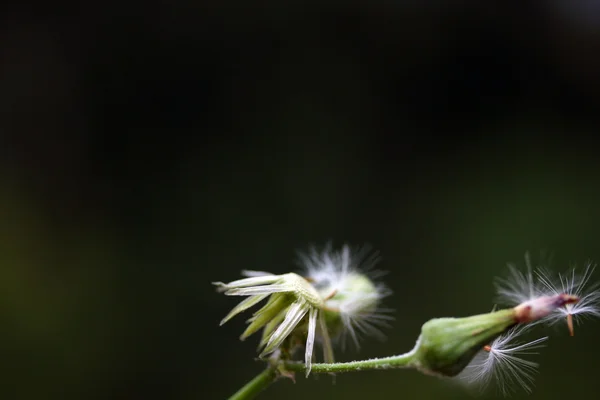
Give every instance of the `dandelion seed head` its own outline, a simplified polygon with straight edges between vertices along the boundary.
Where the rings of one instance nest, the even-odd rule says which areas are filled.
[[[380,300],[390,293],[384,286],[373,282],[372,277],[378,272],[370,270],[378,260],[377,254],[371,254],[366,247],[354,252],[346,245],[339,251],[333,251],[329,245],[320,253],[314,249],[307,255],[301,255],[303,274],[290,273],[277,275],[261,271],[241,271],[245,278],[226,283],[215,282],[218,291],[230,296],[247,296],[220,322],[223,324],[238,314],[266,300],[265,304],[248,320],[249,325],[241,336],[242,341],[262,328],[262,336],[259,347],[260,357],[289,355],[304,341],[306,373],[310,373],[315,342],[319,341],[323,349],[325,362],[333,362],[333,352],[330,339],[330,330],[336,336],[351,336],[358,345],[359,333],[377,336],[384,336],[377,327],[384,326],[389,318],[379,306]],[[344,331],[349,335],[338,335]]]
[[[391,293],[384,285],[375,283],[374,279],[383,273],[372,269],[379,260],[378,254],[370,252],[370,247],[363,247],[353,251],[348,245],[344,245],[339,251],[333,251],[331,245],[327,245],[320,253],[314,246],[308,254],[299,254],[301,264],[306,272],[307,279],[311,281],[324,299],[328,325],[334,337],[341,338],[342,346],[345,346],[346,338],[350,337],[358,348],[360,335],[374,336],[384,340],[385,336],[380,329],[387,326],[392,317],[386,314],[391,310],[382,309],[380,305],[382,299]]]

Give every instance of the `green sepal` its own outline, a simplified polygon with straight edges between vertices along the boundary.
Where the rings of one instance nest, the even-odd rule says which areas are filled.
[[[248,321],[250,324],[240,337],[240,341],[245,339],[260,329],[288,307],[294,300],[294,298],[286,293],[274,293],[271,297],[266,305],[257,311]]]

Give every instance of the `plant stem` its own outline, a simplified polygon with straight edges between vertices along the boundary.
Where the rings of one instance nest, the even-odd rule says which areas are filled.
[[[277,376],[277,372],[273,367],[269,367],[262,372],[232,395],[228,400],[247,400],[255,398],[261,391],[265,389],[274,382]]]
[[[337,373],[366,370],[386,369],[416,367],[413,358],[415,350],[404,354],[389,357],[340,363],[328,363],[312,364],[311,373]],[[275,366],[271,366],[262,372],[231,396],[228,400],[249,400],[255,398],[261,391],[265,389],[274,382],[278,374]],[[302,363],[287,363],[283,365],[285,371],[305,372],[307,367]]]
[[[358,371],[369,370],[386,369],[403,368],[416,367],[414,359],[415,350],[404,354],[382,358],[378,358],[366,360],[337,363],[322,363],[312,364],[311,373],[338,373]],[[305,365],[301,363],[285,363],[285,369],[289,371],[302,372],[306,371]]]

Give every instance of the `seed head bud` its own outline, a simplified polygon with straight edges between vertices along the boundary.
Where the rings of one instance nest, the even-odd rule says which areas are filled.
[[[463,370],[482,347],[489,343],[500,334],[515,324],[515,312],[511,309],[462,318],[439,318],[430,320],[423,325],[420,337],[415,348],[415,364],[423,372],[436,375],[449,376],[454,376]]]
[[[526,324],[543,319],[559,308],[579,301],[577,296],[566,294],[560,294],[552,296],[541,296],[525,302],[513,308],[464,318],[440,318],[431,320],[423,325],[421,335],[415,350],[416,365],[424,372],[446,376],[455,376],[463,370],[477,353],[508,329],[517,324]]]

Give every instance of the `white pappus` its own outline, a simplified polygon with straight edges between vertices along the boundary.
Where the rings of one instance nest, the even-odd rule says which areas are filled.
[[[579,301],[557,309],[547,317],[545,321],[552,325],[566,319],[569,330],[571,336],[574,336],[574,323],[579,322],[582,318],[589,317],[600,317],[600,286],[598,282],[590,283],[590,279],[596,267],[590,262],[588,262],[583,273],[577,273],[575,266],[565,274],[559,274],[557,278],[553,279],[548,271],[542,270],[538,271],[539,279],[546,289],[553,293],[564,293],[578,297]]]
[[[568,303],[561,307],[555,309],[545,317],[538,320],[533,323],[546,323],[552,325],[560,321],[566,320],[571,336],[574,336],[574,323],[585,317],[600,317],[600,286],[597,282],[592,284],[590,280],[595,268],[591,261],[587,263],[582,274],[574,267],[564,274],[553,275],[547,266],[540,266],[534,269],[527,253],[525,257],[526,265],[526,271],[522,272],[513,264],[508,264],[509,272],[508,278],[497,278],[496,285],[499,302],[512,306],[547,296],[555,296],[561,294],[568,296],[576,297],[578,301]]]
[[[299,259],[302,267],[306,272],[306,277],[322,296],[325,302],[325,310],[332,337],[340,339],[343,348],[346,344],[346,340],[349,336],[358,349],[361,335],[372,336],[382,339],[386,338],[379,328],[387,328],[393,317],[387,314],[393,310],[381,307],[381,300],[392,293],[383,283],[375,283],[376,279],[385,273],[372,269],[380,260],[378,253],[370,251],[370,247],[366,246],[352,250],[348,245],[344,245],[340,251],[332,251],[330,243],[320,253],[314,246],[309,253],[299,253]]]
[[[538,363],[520,357],[537,354],[536,349],[543,347],[548,337],[544,337],[527,342],[520,342],[516,339],[528,330],[531,325],[518,325],[496,338],[493,342],[486,346],[475,356],[471,362],[457,377],[463,383],[474,386],[484,391],[493,381],[499,392],[506,396],[516,391],[516,387],[520,387],[528,393],[532,391],[534,376],[537,371]]]

